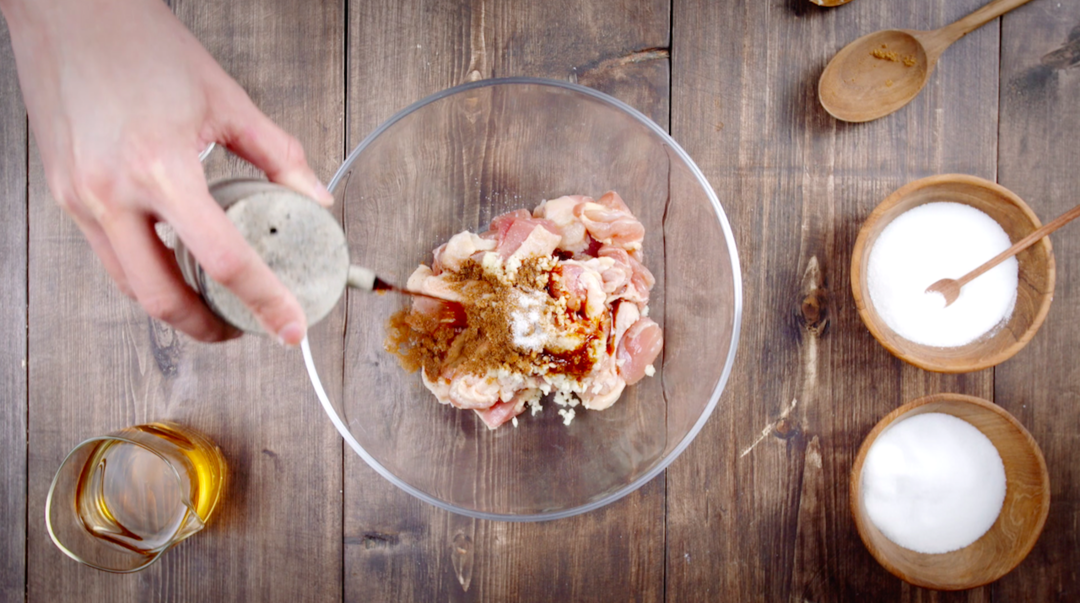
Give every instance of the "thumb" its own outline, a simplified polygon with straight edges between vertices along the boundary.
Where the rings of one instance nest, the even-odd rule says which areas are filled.
[[[283,185],[312,198],[325,207],[332,205],[334,198],[308,165],[303,148],[298,140],[283,130],[258,109],[242,90],[237,90],[241,98],[218,122],[220,127],[219,140],[232,151],[264,172],[271,181]]]

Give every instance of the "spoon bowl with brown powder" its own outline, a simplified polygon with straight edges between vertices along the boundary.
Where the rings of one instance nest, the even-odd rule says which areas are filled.
[[[494,430],[474,411],[440,403],[415,370],[434,361],[464,370],[518,369],[523,355],[505,349],[533,337],[534,331],[506,333],[507,316],[532,315],[514,309],[547,289],[517,279],[514,292],[465,274],[463,299],[485,299],[493,305],[466,308],[467,326],[454,316],[429,314],[430,323],[407,323],[412,300],[351,290],[326,319],[311,328],[303,355],[319,400],[349,447],[385,478],[415,496],[443,509],[479,518],[534,522],[582,513],[616,501],[654,478],[693,442],[717,404],[727,403],[720,396],[732,369],[741,315],[741,279],[733,235],[716,194],[687,154],[654,122],[618,100],[584,87],[560,81],[516,78],[475,82],[438,93],[402,111],[367,137],[345,162],[329,186],[342,212],[350,256],[389,282],[412,288],[411,277],[421,264],[433,267],[433,252],[462,232],[483,233],[495,217],[536,208],[542,201],[583,194],[599,200],[606,191],[616,190],[644,229],[641,260],[654,277],[646,315],[663,329],[663,349],[651,364],[653,374],[625,387],[616,403],[599,411],[578,406],[573,421],[553,391],[540,400],[541,411],[527,410]],[[390,327],[422,332],[411,340],[406,368],[385,346],[391,316],[400,319]],[[545,361],[572,379],[590,368],[587,359],[544,350]]]
[[[824,69],[819,82],[819,98],[823,107],[837,119],[850,122],[867,122],[891,114],[906,105],[918,95],[926,84],[939,58],[950,45],[975,29],[1030,0],[995,0],[950,25],[931,31],[901,30],[882,30],[861,37],[842,48]]]

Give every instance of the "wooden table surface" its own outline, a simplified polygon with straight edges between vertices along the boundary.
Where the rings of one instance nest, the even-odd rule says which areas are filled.
[[[149,319],[115,289],[77,229],[51,199],[20,100],[6,30],[0,30],[0,191],[6,215],[0,226],[0,437],[0,598],[4,601],[672,601],[1076,601],[1080,596],[1080,236],[1077,225],[1053,235],[1059,280],[1048,319],[1027,349],[995,369],[959,376],[934,375],[897,361],[873,340],[857,316],[848,281],[851,252],[860,223],[889,192],[924,175],[959,172],[996,180],[1025,199],[1045,222],[1080,201],[1080,1],[1036,0],[964,38],[945,54],[922,94],[897,114],[862,126],[836,122],[817,103],[816,81],[829,57],[848,41],[881,27],[935,29],[978,7],[984,0],[859,0],[830,10],[800,0],[552,0],[529,2],[405,0],[171,0],[174,11],[270,116],[301,139],[316,170],[327,181],[350,148],[400,108],[439,90],[471,80],[516,75],[569,79],[624,99],[669,130],[703,169],[731,219],[742,261],[745,309],[737,364],[719,406],[694,443],[664,474],[616,504],[582,516],[536,525],[471,520],[421,503],[382,479],[345,445],[319,406],[298,354],[256,337],[213,347],[196,343]],[[1033,551],[1014,571],[990,586],[955,594],[920,590],[891,576],[865,551],[849,515],[848,474],[861,440],[885,413],[914,397],[948,390],[991,398],[1018,418],[1040,443],[1050,471],[1053,497],[1045,530]],[[224,508],[212,525],[139,574],[118,576],[87,569],[60,554],[46,535],[42,512],[49,481],[66,453],[83,438],[166,417],[208,432],[223,448],[233,472]],[[209,168],[211,177],[254,171],[222,153]],[[471,580],[458,580],[453,550],[470,542]]]

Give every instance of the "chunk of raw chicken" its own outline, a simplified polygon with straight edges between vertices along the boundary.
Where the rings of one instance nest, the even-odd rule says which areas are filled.
[[[561,236],[552,232],[543,225],[533,225],[528,235],[516,245],[513,252],[508,256],[504,256],[508,260],[523,260],[529,257],[550,257],[561,240]],[[516,222],[509,232],[514,232],[520,222]]]
[[[553,221],[534,217],[526,210],[521,209],[498,216],[492,220],[489,231],[479,236],[490,239],[494,238],[497,244],[495,249],[503,259],[508,258],[530,237],[537,226],[542,226],[552,234],[557,236],[556,242],[562,239],[562,234]]]
[[[524,412],[526,406],[527,398],[536,394],[536,390],[530,389],[519,391],[509,402],[500,402],[487,409],[478,410],[474,410],[489,429],[495,429],[510,420]]]
[[[459,271],[464,263],[478,253],[494,250],[497,244],[494,240],[485,238],[469,231],[465,231],[455,235],[446,243],[435,250],[432,271],[434,275],[439,275],[445,268],[454,271]]]
[[[614,404],[619,398],[627,383],[618,374],[618,369],[614,357],[605,355],[590,374],[590,384],[588,390],[577,394],[583,406],[590,410],[603,410]]]
[[[456,376],[451,380],[448,395],[451,404],[456,407],[466,409],[486,409],[500,401],[500,387],[496,380],[488,376],[479,376],[467,373]]]
[[[585,316],[592,318],[600,316],[606,309],[605,303],[607,297],[602,276],[595,267],[587,263],[574,260],[566,260],[558,265],[552,272],[552,280],[549,286],[549,292],[555,297],[565,297],[567,301],[567,308],[573,311],[584,311]]]
[[[663,346],[663,336],[659,325],[649,318],[643,316],[628,329],[618,345],[617,356],[620,376],[630,385],[637,383],[647,374],[648,367],[654,362]]]
[[[619,196],[613,192],[609,192],[595,202],[587,202],[575,206],[574,212],[584,225],[589,235],[601,243],[618,247],[628,251],[640,249],[644,236],[644,227],[633,215]]]
[[[655,283],[655,279],[651,272],[636,258],[625,250],[616,246],[604,245],[598,252],[601,257],[612,259],[616,263],[611,270],[610,280],[612,284],[619,283],[623,287],[610,290],[614,295],[630,301],[643,304],[648,302],[650,291]],[[609,281],[609,275],[605,274],[605,281]]]
[[[406,284],[406,290],[421,293],[437,298],[450,301],[462,301],[462,297],[442,275],[436,276],[430,267],[420,264],[410,276]]]
[[[573,253],[585,251],[589,245],[589,240],[585,226],[575,215],[575,208],[580,204],[594,201],[589,197],[578,195],[569,195],[542,202],[533,212],[534,217],[550,220],[558,227],[562,235],[558,248]]]

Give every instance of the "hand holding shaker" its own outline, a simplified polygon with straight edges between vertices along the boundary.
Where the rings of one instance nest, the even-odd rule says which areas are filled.
[[[309,326],[325,318],[337,303],[347,286],[370,290],[375,286],[375,274],[369,270],[351,265],[344,232],[331,213],[306,196],[274,183],[250,179],[230,179],[210,184],[209,191],[244,237],[282,282],[296,297],[305,313]],[[246,332],[262,334],[263,330],[250,310],[225,287],[209,278],[182,242],[178,241],[174,251],[186,282],[198,292],[213,312],[230,324]]]

